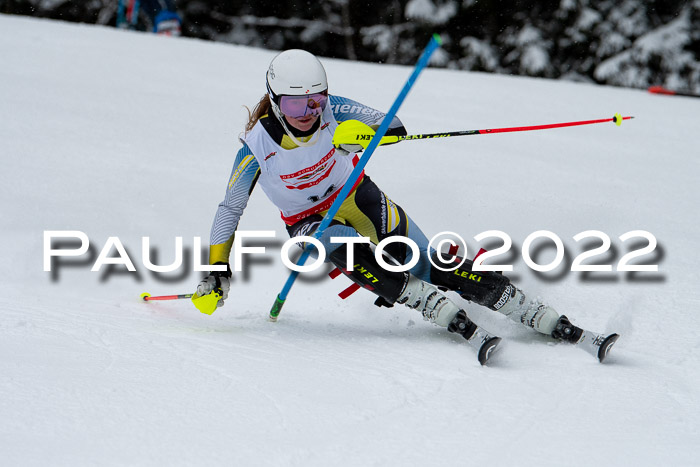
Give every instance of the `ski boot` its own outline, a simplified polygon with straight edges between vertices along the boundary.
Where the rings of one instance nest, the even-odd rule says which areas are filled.
[[[603,362],[612,346],[619,339],[619,334],[602,335],[588,331],[573,325],[565,315],[561,316],[551,307],[540,302],[539,299],[529,300],[521,290],[509,284],[505,289],[499,301],[491,307],[505,315],[514,321],[518,322],[543,334],[577,345]]]
[[[451,332],[457,332],[465,338],[469,344],[477,350],[480,364],[485,364],[501,339],[491,335],[471,322],[463,311],[441,291],[437,287],[406,272],[391,272],[379,266],[371,250],[366,244],[357,244],[354,249],[355,263],[350,270],[346,269],[347,246],[343,245],[330,254],[330,260],[355,283],[379,296],[375,304],[382,306],[392,306],[396,303],[405,305],[420,312],[426,320],[448,329]]]
[[[424,319],[447,328],[449,332],[460,334],[477,351],[480,364],[484,366],[502,339],[492,335],[472,322],[467,316],[465,311],[460,309],[446,296],[434,286],[415,277],[410,275],[409,280],[397,302],[404,304],[408,307],[420,311],[423,315]]]
[[[465,310],[459,310],[447,328],[449,332],[457,333],[463,336],[471,346],[477,350],[478,354],[478,359],[481,365],[485,365],[492,353],[497,347],[501,341],[500,337],[490,335],[489,333],[472,322],[467,316]]]
[[[602,363],[605,359],[609,351],[618,339],[619,335],[614,333],[607,336],[587,331],[572,324],[566,316],[562,315],[557,322],[554,329],[551,334],[554,338],[575,344],[594,356]]]

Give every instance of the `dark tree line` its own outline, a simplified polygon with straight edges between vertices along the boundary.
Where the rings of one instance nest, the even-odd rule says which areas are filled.
[[[700,0],[388,0],[379,2],[367,0],[257,0],[253,1],[177,0],[178,12],[183,18],[183,36],[275,49],[303,48],[321,56],[386,63],[413,64],[432,34],[438,32],[445,44],[434,58],[432,65],[459,69],[576,80],[635,87],[661,85],[678,90],[700,92]],[[0,12],[37,16],[87,23],[114,24],[117,0],[0,0]]]

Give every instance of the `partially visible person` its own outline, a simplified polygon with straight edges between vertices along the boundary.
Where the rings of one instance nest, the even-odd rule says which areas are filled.
[[[119,4],[117,18],[117,27],[128,29],[136,29],[139,22],[139,13],[141,12],[148,17],[151,26],[152,32],[162,35],[177,36],[181,36],[181,25],[182,21],[176,10],[175,0],[119,0]]]

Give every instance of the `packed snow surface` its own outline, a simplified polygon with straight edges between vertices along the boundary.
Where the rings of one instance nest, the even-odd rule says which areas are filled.
[[[211,316],[199,313],[189,300],[144,303],[139,296],[192,293],[203,272],[194,271],[192,255],[196,237],[206,246],[216,206],[223,197],[247,112],[265,92],[264,76],[273,51],[0,15],[0,131],[2,224],[0,306],[0,464],[9,466],[82,465],[349,465],[533,465],[698,465],[700,358],[700,294],[697,279],[700,102],[696,99],[655,95],[638,90],[434,69],[424,71],[398,113],[411,133],[506,127],[612,117],[615,112],[636,116],[619,127],[609,123],[552,130],[406,142],[377,150],[366,169],[376,183],[409,213],[430,238],[441,231],[457,232],[467,239],[469,256],[486,243],[501,245],[495,237],[478,242],[473,237],[490,229],[506,232],[513,242],[509,252],[490,261],[513,265],[512,279],[530,295],[541,297],[580,326],[599,332],[618,332],[622,336],[604,365],[574,346],[560,344],[451,294],[481,326],[505,338],[502,348],[484,368],[464,340],[426,322],[407,307],[377,308],[366,290],[342,300],[336,295],[350,283],[346,278],[329,279],[325,267],[296,282],[277,324],[267,321],[268,311],[289,273],[280,260],[280,247],[287,237],[278,213],[259,188],[254,192],[238,229],[275,231],[276,238],[251,241],[250,246],[266,246],[266,254],[253,254],[234,278],[229,300]],[[332,92],[387,111],[412,70],[408,68],[324,59]],[[539,274],[525,263],[521,249],[529,234],[546,229],[561,238],[566,252],[561,267]],[[44,271],[44,231],[83,231],[91,246],[85,255],[55,259],[51,272]],[[582,263],[612,264],[612,272],[571,272],[572,260],[602,243],[593,237],[575,242],[575,234],[597,229],[611,239],[611,249]],[[622,256],[649,243],[642,237],[621,241],[622,234],[640,229],[654,235],[658,246],[629,263],[658,265],[658,272],[617,272]],[[142,238],[150,238],[150,262],[166,266],[176,259],[176,237],[183,237],[184,265],[173,273],[153,273],[143,264]],[[536,262],[545,265],[555,258],[552,240],[540,239],[528,250]],[[92,273],[94,263],[120,257],[117,244],[123,246],[136,271],[108,263]],[[53,248],[76,249],[80,242],[56,239]]]

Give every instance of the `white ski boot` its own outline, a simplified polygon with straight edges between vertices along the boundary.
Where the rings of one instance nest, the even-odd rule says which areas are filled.
[[[599,334],[579,328],[571,323],[566,316],[562,315],[559,319],[552,334],[552,337],[572,343],[580,347],[598,359],[602,363],[607,356],[609,351],[618,339],[619,335],[615,333],[609,335]]]
[[[618,334],[603,335],[588,331],[573,325],[565,315],[560,316],[554,309],[535,300],[528,302],[526,297],[521,290],[509,285],[499,301],[494,307],[511,319],[537,331],[557,339],[572,343],[580,347],[595,357],[601,362],[606,358],[607,354],[619,337]]]
[[[551,335],[554,330],[560,315],[554,309],[535,300],[528,302],[526,297],[522,291],[512,285],[508,285],[505,290],[500,299],[493,307],[496,310],[510,318],[512,320],[534,329],[542,334]]]
[[[502,338],[492,335],[472,322],[467,316],[465,311],[461,309],[436,287],[413,276],[409,276],[409,280],[396,303],[404,304],[408,307],[420,311],[425,319],[440,326],[447,328],[449,332],[457,333],[463,336],[471,346],[475,348],[478,353],[479,362],[484,365],[500,342]]]

